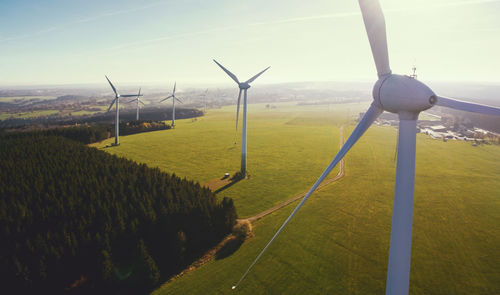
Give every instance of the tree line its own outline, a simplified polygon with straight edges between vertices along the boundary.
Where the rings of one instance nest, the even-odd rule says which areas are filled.
[[[196,183],[126,159],[117,157],[60,136],[45,135],[40,133],[24,133],[16,136],[0,136],[0,277],[2,292],[9,294],[40,293],[45,294],[74,293],[90,293],[133,294],[149,292],[163,280],[187,266],[231,231],[237,217],[232,199],[226,198],[218,200],[214,193]]]
[[[94,124],[90,125],[84,125],[61,127],[42,129],[38,129],[22,132],[8,132],[0,130],[0,134],[3,134],[9,138],[16,138],[21,137],[42,135],[45,136],[61,136],[84,144],[88,144],[101,141],[115,135],[115,129],[113,124]],[[163,121],[139,120],[140,121],[120,122],[120,135],[129,135],[144,132],[163,130],[171,129],[171,125]]]

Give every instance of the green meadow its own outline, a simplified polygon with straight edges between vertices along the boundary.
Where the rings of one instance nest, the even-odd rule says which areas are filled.
[[[397,132],[396,128],[372,126],[346,156],[346,176],[315,193],[303,207],[236,290],[230,290],[293,209],[295,203],[253,223],[255,235],[230,256],[216,258],[203,266],[157,289],[154,294],[383,294],[387,267],[395,167],[394,158]],[[410,294],[500,294],[500,288],[500,227],[500,146],[488,145],[474,146],[466,142],[433,140],[418,133]],[[250,104],[248,113],[248,169],[251,177],[222,191],[218,195],[233,197],[240,217],[249,217],[309,189],[339,149],[339,127],[343,124],[346,139],[355,125],[354,118],[367,108],[367,104],[352,104],[325,106],[297,106],[293,104],[277,104],[277,109],[267,109],[261,104]],[[93,145],[106,151],[203,183],[239,169],[241,141],[241,129],[235,133],[235,106],[208,111],[207,115],[196,120],[178,120],[176,129],[120,137],[120,147],[104,148],[113,138]]]

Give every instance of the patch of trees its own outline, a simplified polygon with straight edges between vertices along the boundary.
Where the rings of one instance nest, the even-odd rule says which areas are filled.
[[[125,159],[117,157],[59,136],[46,136],[37,133],[16,137],[11,135],[0,138],[0,281],[5,294],[49,294],[70,293],[143,294],[158,286],[161,281],[187,266],[231,231],[236,219],[236,214],[232,199],[226,198],[218,201],[214,193],[198,184]]]
[[[38,135],[53,136],[60,136],[86,144],[88,144],[101,141],[115,135],[115,129],[113,124],[96,124],[91,126],[85,125],[53,128],[47,129],[32,130],[30,131],[5,133],[10,138],[15,138]],[[140,120],[138,121],[124,122],[120,123],[120,135],[129,135],[144,132],[163,130],[172,129],[169,124],[162,121],[155,122],[153,121],[144,121]],[[2,129],[1,128],[0,133],[1,135]]]

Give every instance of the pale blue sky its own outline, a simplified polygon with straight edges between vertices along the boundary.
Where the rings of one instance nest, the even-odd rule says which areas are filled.
[[[358,5],[356,0],[273,0],[233,1],[227,0],[87,1],[49,0],[45,1],[1,0],[0,5],[0,85],[103,83],[105,73],[120,83],[167,83],[176,80],[182,83],[232,83],[211,60],[215,58],[242,79],[246,79],[269,65],[271,69],[257,81],[261,83],[326,80],[376,80],[375,69]],[[500,0],[380,0],[386,19],[391,67],[395,73],[408,74],[415,61],[421,80],[470,81],[500,82]]]

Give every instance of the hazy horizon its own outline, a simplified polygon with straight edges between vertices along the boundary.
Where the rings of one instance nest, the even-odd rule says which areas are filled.
[[[118,84],[163,85],[176,81],[180,84],[230,85],[231,81],[211,60],[216,59],[244,81],[267,66],[272,68],[256,82],[263,84],[309,81],[374,81],[376,77],[375,67],[357,1],[336,2],[324,0],[316,1],[314,5],[298,0],[272,2],[257,0],[252,3],[226,0],[210,1],[191,0],[178,2],[172,1],[114,1],[102,3],[97,1],[71,2],[52,0],[41,3],[32,0],[0,2],[0,87],[40,85],[67,85],[102,84],[105,73]],[[414,63],[420,79],[424,81],[462,81],[488,83],[500,82],[500,60],[496,56],[500,49],[500,39],[491,37],[500,31],[500,0],[427,0],[418,2],[407,0],[381,0],[386,19],[390,63],[394,73],[409,74]]]

